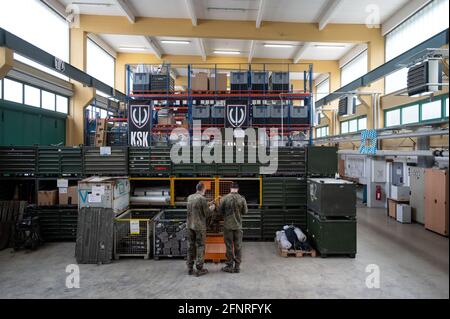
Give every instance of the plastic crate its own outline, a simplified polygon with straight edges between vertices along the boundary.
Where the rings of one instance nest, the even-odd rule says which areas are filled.
[[[157,260],[162,257],[186,257],[188,248],[187,229],[186,220],[187,222],[187,213],[186,209],[166,209],[168,210],[163,210],[154,218],[153,225],[154,259]]]

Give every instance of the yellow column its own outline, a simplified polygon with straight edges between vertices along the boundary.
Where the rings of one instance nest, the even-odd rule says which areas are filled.
[[[74,83],[74,94],[70,101],[69,108],[69,115],[66,121],[66,144],[70,146],[78,145],[84,143],[84,111],[85,107],[91,104],[94,99],[96,95],[96,90],[90,87],[86,87],[78,83]]]
[[[66,145],[76,145],[84,143],[84,109],[94,100],[96,93],[96,89],[89,87],[87,87],[76,81],[72,81],[74,88],[74,94],[71,99],[69,106],[69,115],[66,121]],[[87,61],[86,57],[87,37],[87,33],[83,30],[79,28],[70,28],[70,63],[74,66],[83,71],[86,71],[86,65]]]
[[[13,67],[14,62],[13,59],[13,51],[5,47],[0,47],[0,79],[4,78],[7,74]]]

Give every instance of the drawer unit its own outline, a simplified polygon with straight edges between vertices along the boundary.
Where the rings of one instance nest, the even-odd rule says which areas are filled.
[[[82,149],[79,147],[51,147],[39,146],[37,149],[37,170],[40,175],[54,176],[71,175],[82,175],[83,171],[82,158]]]
[[[310,178],[307,182],[307,192],[308,194],[307,199],[308,209],[322,216],[356,216],[356,186],[354,183],[342,180],[327,178]]]
[[[292,175],[302,177],[306,177],[306,165],[307,167],[306,158],[306,152],[305,148],[301,148],[293,147],[292,148],[286,147],[279,147],[278,150],[278,162],[277,175]]]
[[[15,176],[30,175],[34,175],[36,172],[36,147],[0,147],[0,175]]]
[[[172,162],[170,156],[170,147],[152,147],[150,151],[150,173],[153,175],[157,175],[168,176],[171,174]]]
[[[307,232],[314,246],[320,253],[322,257],[326,257],[329,255],[347,255],[353,258],[355,257],[357,250],[357,236],[356,232],[357,230],[356,219],[348,218],[328,218],[326,219],[308,210],[307,217]]]
[[[338,171],[338,160],[337,147],[313,146],[308,146],[307,151],[307,171],[309,176],[317,176],[321,177],[330,176],[334,176]]]
[[[242,216],[243,238],[246,239],[257,239],[257,240],[261,239],[262,233],[262,214],[260,209],[253,208],[249,208],[248,213]]]
[[[306,188],[305,181],[300,180],[295,177],[264,177],[263,180],[263,206],[306,206]]]
[[[111,155],[100,155],[100,147],[84,147],[84,163],[85,175],[98,175],[107,176],[128,175],[128,147],[111,147]]]
[[[149,174],[150,168],[150,148],[129,147],[129,174],[133,176],[144,175]]]

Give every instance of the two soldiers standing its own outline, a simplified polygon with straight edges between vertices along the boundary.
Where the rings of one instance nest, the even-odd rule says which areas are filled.
[[[189,240],[188,257],[187,263],[189,276],[194,274],[194,259],[196,260],[197,276],[205,275],[209,271],[203,267],[204,263],[204,259],[206,232],[206,219],[213,214],[215,207],[213,203],[209,203],[205,197],[205,186],[201,181],[196,187],[197,192],[188,197],[187,210],[188,242]],[[226,266],[221,269],[225,272],[232,273],[240,273],[242,242],[243,235],[242,226],[242,215],[248,212],[247,204],[245,198],[238,193],[239,187],[237,183],[233,183],[229,193],[220,200],[218,211],[224,218],[224,237],[226,248]]]

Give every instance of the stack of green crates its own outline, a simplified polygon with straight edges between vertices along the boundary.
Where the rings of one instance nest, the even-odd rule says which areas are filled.
[[[354,258],[356,253],[356,186],[354,183],[338,179],[330,178],[310,178],[307,183],[308,193],[308,202],[307,231],[311,240],[323,258],[329,255],[347,255]]]

